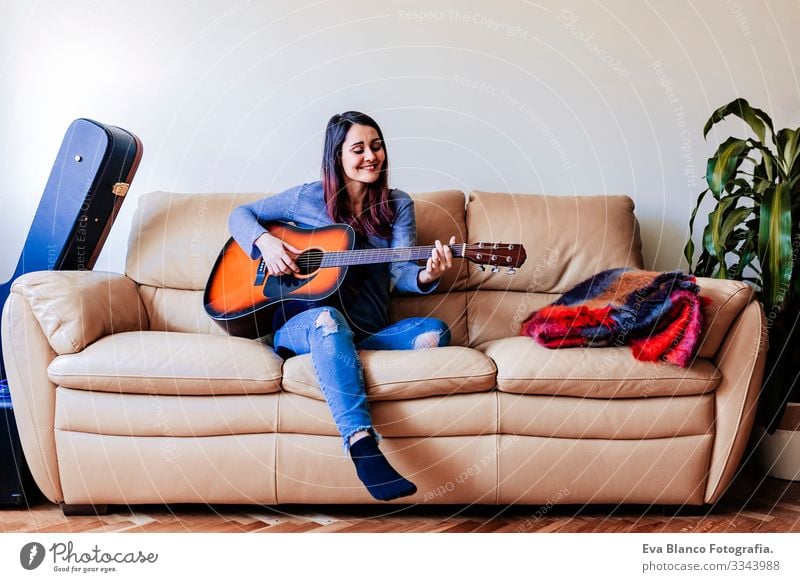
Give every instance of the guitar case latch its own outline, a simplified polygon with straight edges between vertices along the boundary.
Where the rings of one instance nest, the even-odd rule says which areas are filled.
[[[123,197],[127,194],[130,184],[122,182],[119,182],[114,184],[112,188],[112,193],[117,196]]]

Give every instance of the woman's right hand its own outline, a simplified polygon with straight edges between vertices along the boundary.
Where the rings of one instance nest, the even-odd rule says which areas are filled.
[[[255,242],[256,247],[260,250],[269,274],[274,275],[288,274],[292,272],[299,273],[300,269],[293,260],[304,251],[295,247],[284,241],[265,232]]]

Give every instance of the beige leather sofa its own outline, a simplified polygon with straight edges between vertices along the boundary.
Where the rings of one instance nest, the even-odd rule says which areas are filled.
[[[471,263],[458,259],[434,295],[393,297],[392,318],[432,314],[451,325],[453,341],[449,347],[415,351],[365,351],[361,353],[375,424],[384,437],[382,448],[399,471],[416,483],[419,492],[396,503],[564,504],[613,503],[703,505],[719,499],[735,474],[750,432],[764,364],[764,316],[748,285],[701,278],[703,293],[712,299],[699,356],[690,369],[635,361],[628,347],[548,349],[517,333],[524,317],[589,275],[611,267],[643,265],[633,202],[626,196],[571,197],[442,191],[414,195],[420,245],[455,234],[458,241],[520,242],[526,247],[528,260],[516,273],[480,271]],[[158,503],[375,503],[358,480],[317,385],[308,354],[282,361],[265,342],[227,336],[205,313],[201,299],[209,271],[228,235],[226,221],[231,208],[262,195],[154,193],[140,196],[130,238],[125,274],[102,272],[38,272],[19,277],[3,310],[2,337],[11,391],[26,457],[38,485],[48,498],[65,506]]]

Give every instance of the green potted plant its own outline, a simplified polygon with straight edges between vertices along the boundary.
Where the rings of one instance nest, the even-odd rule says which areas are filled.
[[[716,110],[704,125],[704,138],[714,125],[731,115],[741,118],[755,135],[747,138],[728,137],[707,162],[706,180],[709,188],[700,193],[689,222],[689,238],[683,250],[691,271],[695,275],[747,281],[753,285],[766,313],[769,344],[765,377],[759,402],[758,423],[762,428],[760,440],[767,446],[772,439],[781,449],[773,454],[767,452],[774,476],[793,479],[800,478],[800,389],[798,382],[800,366],[800,227],[800,129],[781,129],[775,132],[772,120],[764,111],[751,107],[745,99],[739,98]],[[694,262],[695,246],[692,239],[695,217],[708,194],[713,198],[698,258]],[[774,466],[787,459],[796,465],[794,469]]]

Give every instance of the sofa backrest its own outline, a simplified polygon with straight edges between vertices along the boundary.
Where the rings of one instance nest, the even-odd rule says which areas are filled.
[[[475,264],[458,259],[439,285],[438,292],[427,296],[394,296],[389,309],[392,320],[421,315],[439,317],[451,327],[453,345],[475,345],[491,339],[517,334],[523,317],[589,275],[604,269],[623,266],[642,267],[641,246],[632,200],[626,196],[550,196],[472,192],[468,201],[460,190],[414,193],[418,245],[433,244],[436,239],[446,242],[453,233],[458,242],[516,242],[525,246],[528,260],[511,277],[503,267],[498,273],[480,272]],[[226,220],[235,206],[264,197],[264,193],[222,194],[187,194],[154,192],[140,196],[129,239],[126,274],[137,283],[151,322],[151,329],[220,334],[225,333],[206,315],[202,301],[205,284],[221,248],[230,237]]]
[[[641,245],[633,202],[628,196],[618,195],[590,196],[568,196],[494,193],[474,191],[470,195],[467,210],[467,225],[470,241],[515,242],[522,244],[527,251],[527,260],[513,277],[506,276],[505,269],[493,274],[489,269],[482,273],[474,267],[470,269],[469,288],[550,293],[562,293],[594,273],[613,267],[642,267]]]
[[[570,196],[497,193],[472,191],[467,206],[467,227],[470,242],[515,242],[523,245],[527,255],[525,263],[511,276],[503,267],[495,274],[488,268],[482,272],[472,263],[469,267],[467,313],[469,345],[475,346],[489,340],[518,335],[522,322],[529,313],[556,299],[559,295],[593,274],[609,268],[623,267],[642,268],[643,263],[638,223],[634,214],[634,202],[626,195]]]
[[[226,333],[206,314],[203,304],[203,294],[208,277],[221,249],[230,236],[227,227],[227,217],[236,206],[261,198],[264,194],[184,194],[157,191],[142,195],[139,199],[129,236],[126,266],[126,274],[139,284],[139,291],[149,315],[151,330],[222,334]]]
[[[469,343],[467,320],[467,287],[469,274],[467,261],[455,259],[453,266],[442,278],[436,292],[425,296],[395,296],[391,299],[389,314],[391,320],[396,321],[408,317],[424,316],[437,317],[447,324],[451,332],[451,344],[465,346]],[[437,239],[444,243],[448,242],[451,235],[455,235],[457,243],[467,241],[466,206],[466,197],[460,189],[422,193],[410,193],[414,201],[415,217],[417,225],[417,245],[433,245]],[[424,265],[426,261],[419,261],[420,265]]]
[[[162,192],[151,192],[140,197],[129,236],[126,274],[139,284],[139,291],[149,315],[151,328],[155,330],[221,334],[226,333],[208,317],[203,306],[203,293],[210,273],[221,249],[230,236],[227,226],[227,219],[232,210],[241,204],[262,198],[265,193],[224,194],[189,194]],[[409,315],[423,314],[442,318],[450,324],[454,344],[467,345],[467,339],[465,287],[468,275],[467,266],[458,260],[455,268],[449,271],[440,284],[440,290],[453,290],[453,294],[439,293],[429,297],[397,297],[390,307],[390,317],[396,320]],[[436,238],[445,239],[454,233],[459,242],[466,239],[465,195],[459,190],[413,194],[418,223],[418,245],[433,244]]]

